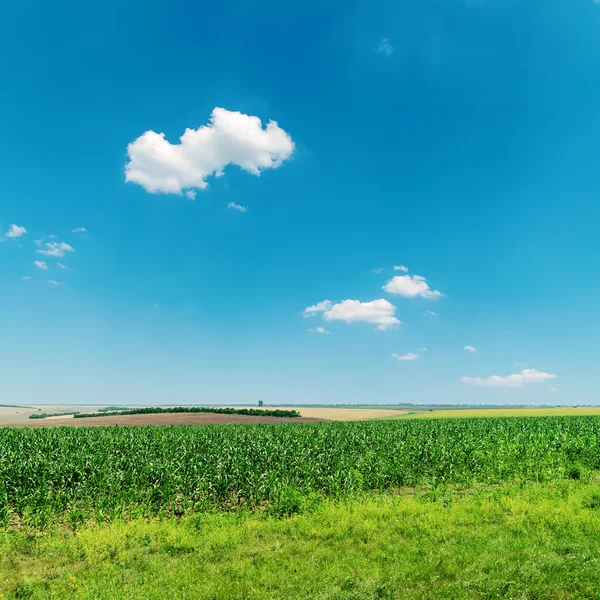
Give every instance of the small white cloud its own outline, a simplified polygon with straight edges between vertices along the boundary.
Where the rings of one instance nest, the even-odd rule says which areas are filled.
[[[59,236],[52,234],[51,233],[48,237],[51,239],[55,239]]]
[[[48,270],[48,267],[46,262],[37,260],[32,263],[37,267],[43,270]]]
[[[424,313],[424,316],[429,317],[434,317],[438,316],[436,312],[428,310],[427,309]]]
[[[36,239],[35,241],[34,239],[34,244],[39,247],[41,247],[43,242],[43,239]]]
[[[190,200],[195,200],[196,198],[196,194],[197,194],[195,190],[188,190],[186,191],[185,192],[185,196]]]
[[[373,272],[378,274],[382,272],[383,269],[381,268],[375,268],[371,270],[373,271]]]
[[[395,265],[393,268],[394,271],[407,272],[408,272],[408,267],[407,267],[404,265]]]
[[[11,224],[10,227],[9,231],[5,234],[5,237],[10,238],[17,238],[27,233],[27,229],[23,226],[19,226],[15,224]]]
[[[519,373],[514,374],[504,377],[495,375],[488,378],[473,377],[465,377],[461,378],[461,382],[477,385],[491,387],[522,387],[527,384],[534,383],[541,383],[556,378],[557,374],[551,374],[544,372],[540,372],[534,369],[524,369]]]
[[[25,281],[30,280],[30,276],[23,276],[21,279]]]
[[[303,317],[311,317],[316,315],[317,313],[326,311],[331,307],[332,303],[330,300],[324,300],[312,306],[307,307],[303,312]]]
[[[471,345],[467,345],[462,349],[465,351],[473,353],[477,352],[477,348]]]
[[[328,330],[323,327],[316,327],[318,328],[314,329],[309,328],[308,331],[312,333],[323,334],[327,334],[325,335],[331,334],[331,331]]]
[[[392,45],[389,39],[388,38],[384,38],[381,42],[378,49],[379,52],[385,54],[386,56],[390,56],[394,51],[395,48]]]
[[[233,164],[257,176],[265,169],[277,168],[293,154],[295,146],[291,136],[271,120],[264,129],[258,117],[216,107],[212,112],[209,124],[202,126],[197,130],[187,128],[176,145],[165,140],[165,134],[149,130],[128,145],[127,152],[130,160],[125,167],[125,178],[127,182],[137,183],[150,193],[171,193],[181,195],[185,189],[205,189],[208,185],[206,180],[210,175],[222,176],[226,165]]]
[[[48,284],[53,286],[57,286],[61,285],[60,283],[54,280],[48,280]]]
[[[379,330],[384,331],[391,327],[402,324],[395,316],[396,307],[384,299],[379,299],[367,302],[361,302],[357,300],[348,299],[336,304],[332,305],[324,311],[323,316],[327,321],[340,320],[347,323],[364,322],[375,324]]]
[[[556,384],[550,387],[550,391],[554,393],[558,393],[560,390],[560,384]],[[600,3],[600,0],[599,1]]]
[[[46,242],[46,249],[42,250],[37,250],[38,253],[48,256],[59,257],[63,257],[66,252],[74,252],[74,250],[69,244],[62,242]]]
[[[57,266],[61,269],[66,270],[67,268],[67,266],[59,262],[57,262]]]
[[[72,233],[80,233],[84,234],[87,233],[87,229],[84,227],[79,227],[72,230]]]
[[[227,204],[227,208],[235,210],[244,213],[248,211],[247,207],[237,204],[234,202],[230,202]]]
[[[443,294],[437,290],[431,290],[424,277],[417,275],[412,276],[408,275],[395,276],[383,286],[383,289],[389,293],[402,296],[408,298],[413,298],[418,296],[429,299],[435,299],[441,297]]]
[[[408,353],[404,355],[399,355],[393,352],[392,357],[400,361],[411,361],[416,360],[421,356],[417,353]]]

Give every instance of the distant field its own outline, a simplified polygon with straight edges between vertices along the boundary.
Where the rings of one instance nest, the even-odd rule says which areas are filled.
[[[284,408],[288,410],[297,410],[304,417],[326,420],[337,421],[356,421],[370,419],[374,419],[389,418],[403,415],[410,411],[403,409],[389,409],[367,408],[348,408],[326,407],[291,407],[285,406]]]
[[[84,419],[75,419],[71,416],[56,416],[38,420],[29,419],[29,415],[38,411],[33,409],[17,408],[0,408],[0,425],[37,427],[62,426],[169,425],[261,423],[283,422],[289,419],[270,417],[247,417],[238,415],[198,414],[189,413],[167,414],[91,417]],[[286,407],[285,410],[296,410],[301,413],[301,418],[294,418],[294,422],[313,421],[354,421],[398,417],[407,413],[408,410],[368,408],[304,407]],[[78,411],[83,413],[97,412],[100,407],[96,406],[43,406],[41,411],[49,413]],[[265,410],[276,410],[276,407],[265,407]]]
[[[405,418],[460,418],[483,417],[517,417],[566,416],[575,416],[600,415],[600,407],[589,407],[577,408],[562,407],[558,408],[499,408],[489,409],[485,408],[463,409],[455,409],[428,411],[417,412],[413,414],[407,414]]]

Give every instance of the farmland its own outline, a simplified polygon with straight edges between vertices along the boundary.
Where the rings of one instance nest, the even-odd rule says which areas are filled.
[[[593,417],[548,417],[451,420],[391,420],[326,423],[310,423],[225,427],[101,427],[88,430],[78,428],[0,429],[0,522],[30,524],[41,527],[62,519],[73,522],[112,519],[126,515],[163,515],[178,511],[184,513],[236,506],[250,509],[265,506],[276,512],[293,512],[310,495],[338,498],[371,491],[379,492],[410,486],[465,486],[521,481],[557,481],[568,478],[581,478],[600,469],[600,419]]]
[[[568,416],[447,419],[390,419],[341,422],[145,427],[0,428],[0,577],[0,597],[13,598],[339,598],[591,598],[600,585],[600,417]],[[129,419],[169,416],[163,414],[120,417]],[[106,422],[111,417],[85,418]]]

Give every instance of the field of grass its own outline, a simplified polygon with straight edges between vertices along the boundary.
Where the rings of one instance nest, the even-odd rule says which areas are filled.
[[[240,598],[468,598],[598,598],[600,579],[600,418],[593,416],[452,419],[404,419],[325,423],[287,423],[272,425],[0,429],[0,598],[128,598]]]
[[[38,536],[17,532],[0,537],[0,597],[7,599],[112,599],[178,600],[349,599],[538,599],[597,598],[600,587],[600,484],[574,481],[472,490],[467,493],[444,491],[419,492],[401,496],[386,495],[320,503],[293,517],[282,518],[247,512],[206,514],[166,520],[138,520],[84,528],[74,534],[57,532]]]
[[[600,407],[583,407],[579,408],[571,407],[562,407],[552,408],[548,407],[538,408],[533,407],[531,408],[484,408],[462,409],[447,409],[429,411],[415,412],[405,415],[406,418],[462,418],[485,417],[532,417],[555,416],[600,416]]]

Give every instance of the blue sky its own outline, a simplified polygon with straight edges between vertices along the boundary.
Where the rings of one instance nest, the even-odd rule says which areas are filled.
[[[592,0],[463,0],[221,3],[163,2],[44,3],[35,0],[3,5],[0,21],[1,84],[0,203],[1,403],[225,402],[342,403],[599,403],[597,372],[600,298],[599,261],[600,5]]]

